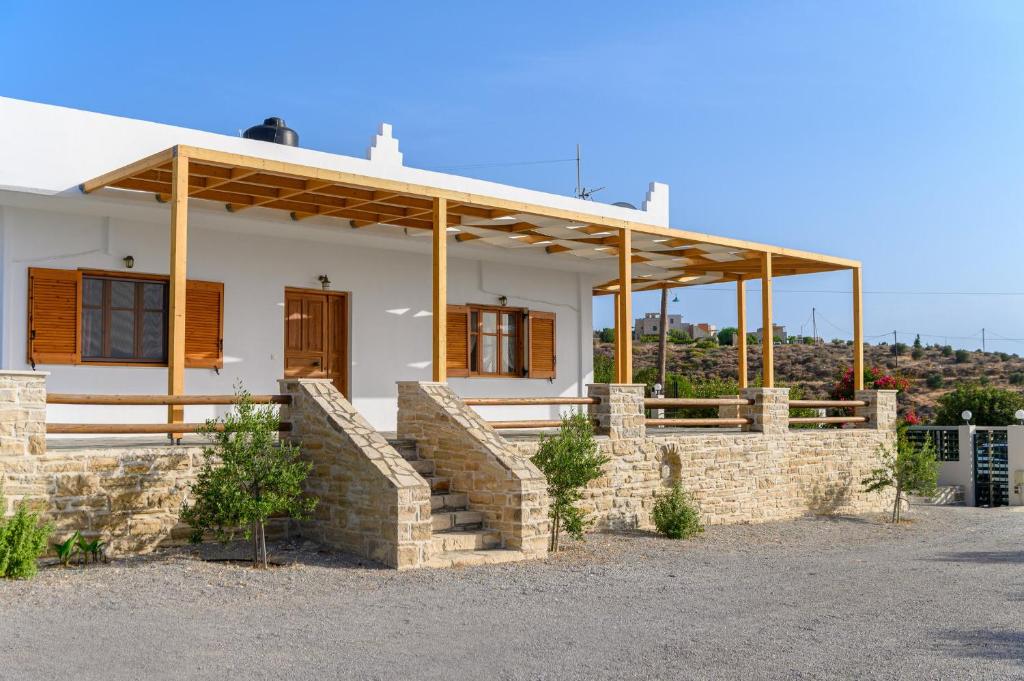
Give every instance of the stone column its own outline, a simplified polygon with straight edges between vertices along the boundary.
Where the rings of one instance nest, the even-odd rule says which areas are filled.
[[[588,415],[597,423],[596,434],[609,436],[612,440],[642,438],[646,436],[646,427],[644,421],[644,384],[588,384],[588,396],[600,399],[598,404],[588,406]]]
[[[868,428],[872,429],[894,431],[897,424],[897,390],[860,390],[855,392],[854,399],[867,402],[867,406],[855,408],[855,415],[867,417],[867,422],[856,424],[858,428]]]
[[[45,454],[46,449],[46,378],[49,372],[4,370],[0,372],[0,474],[5,468],[5,459]]]
[[[787,433],[789,429],[789,388],[746,388],[741,391],[741,397],[754,400],[754,404],[740,407],[740,416],[752,420],[750,425],[744,426],[744,430],[774,435]]]

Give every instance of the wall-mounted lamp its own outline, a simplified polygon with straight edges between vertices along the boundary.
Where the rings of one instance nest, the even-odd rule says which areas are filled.
[[[325,290],[329,290],[330,286],[331,286],[331,282],[328,275],[324,274],[318,276],[318,280],[320,281],[322,289]]]
[[[126,255],[123,259],[124,266],[128,269],[132,269],[134,267],[135,261],[134,257],[131,255]]]
[[[507,296],[502,295],[498,297],[499,305],[503,307],[507,305],[508,300]]]

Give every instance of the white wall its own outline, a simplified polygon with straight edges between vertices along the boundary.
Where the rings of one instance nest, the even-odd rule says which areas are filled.
[[[286,286],[318,288],[317,274],[328,274],[335,290],[351,292],[351,389],[356,407],[380,430],[395,429],[396,381],[431,379],[431,264],[428,239],[397,240],[390,250],[346,227],[320,233],[279,218],[274,222],[233,216],[229,222],[194,209],[190,217],[188,277],[225,282],[225,365],[218,376],[212,369],[186,370],[186,391],[195,394],[230,392],[239,379],[251,392],[276,392],[283,365],[283,293]],[[122,257],[133,254],[137,273],[167,273],[168,225],[166,207],[112,208],[83,197],[74,203],[84,209],[69,211],[63,203],[0,206],[0,256],[3,262],[1,366],[10,369],[26,369],[27,267],[123,269]],[[477,251],[453,249],[449,256],[449,302],[496,304],[498,295],[508,296],[508,304],[557,313],[557,377],[554,381],[525,379],[452,379],[453,388],[464,396],[579,395],[592,376],[591,313],[591,275],[574,271],[531,267],[521,263],[474,259]],[[37,368],[52,372],[47,387],[54,392],[115,393],[165,393],[166,368],[42,365]],[[54,422],[159,422],[165,418],[165,408],[129,407],[76,407],[53,405],[47,415]],[[551,418],[558,410],[541,407],[486,410],[487,418]],[[188,407],[186,420],[201,420],[214,414],[213,407]],[[35,202],[59,202],[63,199],[39,199]]]

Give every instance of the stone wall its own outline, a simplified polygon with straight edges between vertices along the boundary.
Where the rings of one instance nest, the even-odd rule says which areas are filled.
[[[282,392],[292,395],[292,405],[282,408],[282,419],[293,422],[292,439],[301,443],[303,455],[314,463],[307,485],[308,492],[320,500],[313,518],[300,524],[302,534],[323,544],[350,551],[392,567],[402,569],[422,566],[430,557],[431,535],[430,489],[427,483],[350,404],[328,379],[285,379],[280,382]]]
[[[446,384],[425,382],[401,382],[399,386],[398,437],[416,440],[420,457],[434,460],[437,474],[450,479],[452,491],[468,494],[469,509],[483,513],[486,528],[500,531],[504,548],[521,551],[528,557],[544,556],[547,551],[548,531],[548,502],[545,476],[525,457],[521,456],[472,409],[468,407]]]
[[[865,391],[857,396],[868,401],[871,420],[861,428],[788,429],[788,391],[784,389],[748,389],[742,396],[755,400],[752,406],[741,408],[741,415],[754,421],[747,430],[653,431],[651,435],[636,427],[636,416],[642,417],[642,401],[636,400],[638,386],[594,385],[590,394],[603,399],[590,410],[600,424],[599,447],[611,460],[605,467],[606,474],[587,487],[582,504],[598,527],[630,528],[651,526],[650,512],[656,496],[677,480],[694,495],[706,523],[711,524],[781,520],[808,514],[866,513],[884,510],[892,501],[888,496],[860,492],[860,481],[878,464],[879,447],[895,442],[895,394],[890,391]],[[517,441],[514,445],[524,457],[536,452],[537,442]]]

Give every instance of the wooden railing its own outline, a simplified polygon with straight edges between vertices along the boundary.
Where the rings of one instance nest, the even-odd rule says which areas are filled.
[[[600,402],[599,398],[583,397],[498,397],[496,398],[463,398],[463,403],[470,407],[491,406],[551,406],[574,405],[594,405]],[[556,428],[561,425],[561,420],[511,420],[501,421],[487,420],[488,424],[497,430],[512,429],[533,429]]]
[[[47,393],[47,404],[146,406],[230,405],[239,403],[239,397],[235,395],[153,395]],[[46,432],[50,434],[174,434],[195,433],[206,427],[206,423],[47,423]],[[258,404],[291,404],[291,396],[283,394],[250,395],[251,402]],[[290,432],[293,425],[289,422],[280,422],[279,432]],[[223,426],[216,426],[215,430],[223,430]]]
[[[749,406],[754,404],[753,400],[744,398],[732,397],[721,397],[717,398],[644,398],[644,409],[660,409],[673,408],[677,409],[716,408],[724,406]],[[645,418],[645,426],[652,427],[732,427],[749,425],[753,422],[749,418],[713,417],[701,418]]]
[[[869,421],[869,416],[839,415],[837,416],[789,416],[789,425],[839,425],[865,423]],[[789,401],[790,409],[849,409],[868,406],[868,402],[861,400],[826,400],[801,399]]]

